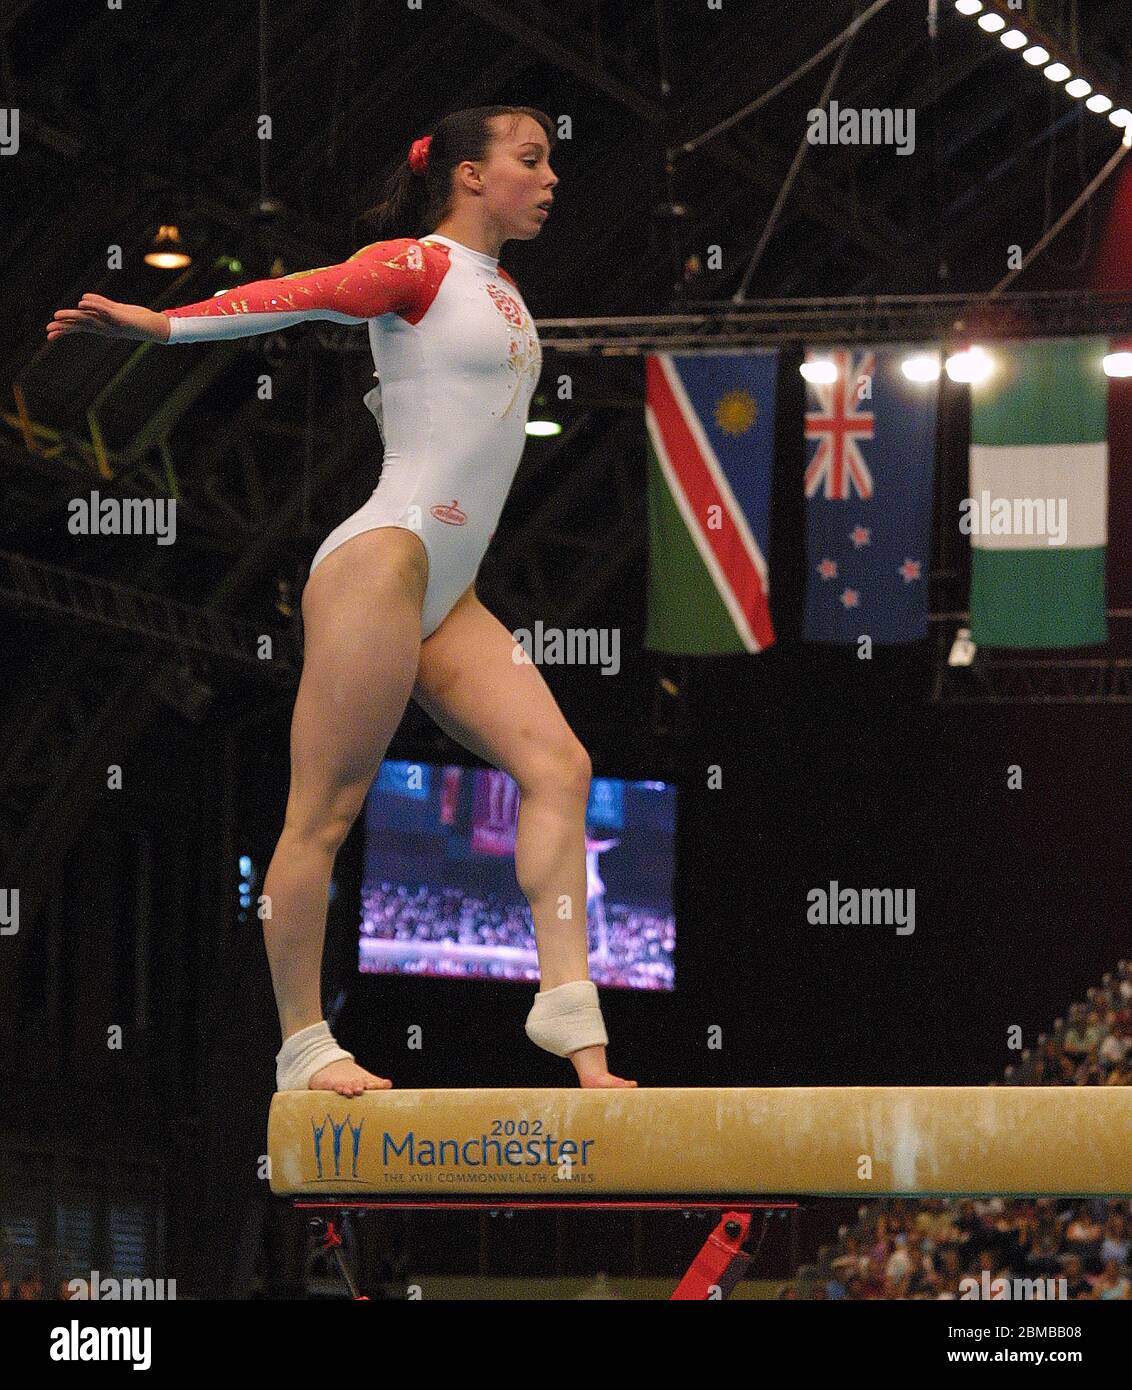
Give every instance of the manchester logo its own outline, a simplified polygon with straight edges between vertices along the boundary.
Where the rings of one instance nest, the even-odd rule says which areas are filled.
[[[345,1120],[338,1124],[328,1112],[319,1125],[312,1124],[315,1163],[319,1180],[349,1177],[357,1180],[361,1135],[364,1121],[354,1124],[348,1114]],[[344,1133],[349,1130],[348,1150],[344,1150],[343,1141]],[[329,1171],[332,1162],[333,1174]]]
[[[430,509],[431,514],[439,520],[447,524],[456,525],[464,525],[467,520],[467,515],[458,506],[457,499],[453,499],[451,505],[441,504],[434,505]]]

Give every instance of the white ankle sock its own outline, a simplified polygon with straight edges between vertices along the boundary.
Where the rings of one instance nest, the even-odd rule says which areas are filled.
[[[537,995],[525,1025],[527,1036],[538,1046],[561,1057],[588,1046],[609,1044],[599,1005],[596,987],[590,979],[567,983]]]
[[[327,1022],[323,1020],[293,1034],[285,1040],[277,1056],[277,1090],[308,1090],[311,1076],[329,1063],[340,1060],[354,1060],[353,1055],[339,1047],[331,1033]]]

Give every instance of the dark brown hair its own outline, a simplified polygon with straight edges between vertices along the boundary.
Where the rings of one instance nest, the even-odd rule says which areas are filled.
[[[556,142],[554,124],[543,111],[524,106],[490,105],[461,110],[442,117],[431,133],[427,170],[423,176],[414,174],[408,162],[408,142],[404,159],[389,178],[384,188],[382,201],[361,215],[362,226],[376,241],[421,236],[431,231],[443,220],[451,197],[453,170],[464,160],[480,161],[486,159],[494,133],[489,122],[496,116],[530,116],[543,128],[552,150]]]

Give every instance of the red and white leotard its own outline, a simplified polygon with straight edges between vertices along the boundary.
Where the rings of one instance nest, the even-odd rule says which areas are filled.
[[[432,234],[421,239],[403,238],[371,244],[340,264],[240,286],[201,303],[168,310],[171,344],[265,333],[313,318],[367,325],[378,384],[364,398],[381,426],[385,449],[382,477],[369,499],[326,537],[313,559],[311,570],[332,550],[363,531],[390,525],[418,533],[428,554],[429,574],[422,614],[422,640],[433,633],[475,577],[502,510],[522,454],[529,405],[542,367],[538,335],[516,284],[494,258],[443,235]]]

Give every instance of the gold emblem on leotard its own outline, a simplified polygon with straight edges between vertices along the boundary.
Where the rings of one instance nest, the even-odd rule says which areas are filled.
[[[489,284],[486,288],[489,296],[512,330],[508,347],[508,364],[515,376],[511,398],[499,418],[506,418],[513,407],[522,387],[529,377],[532,392],[541,368],[541,350],[533,324],[524,307],[511,295],[497,286]]]

